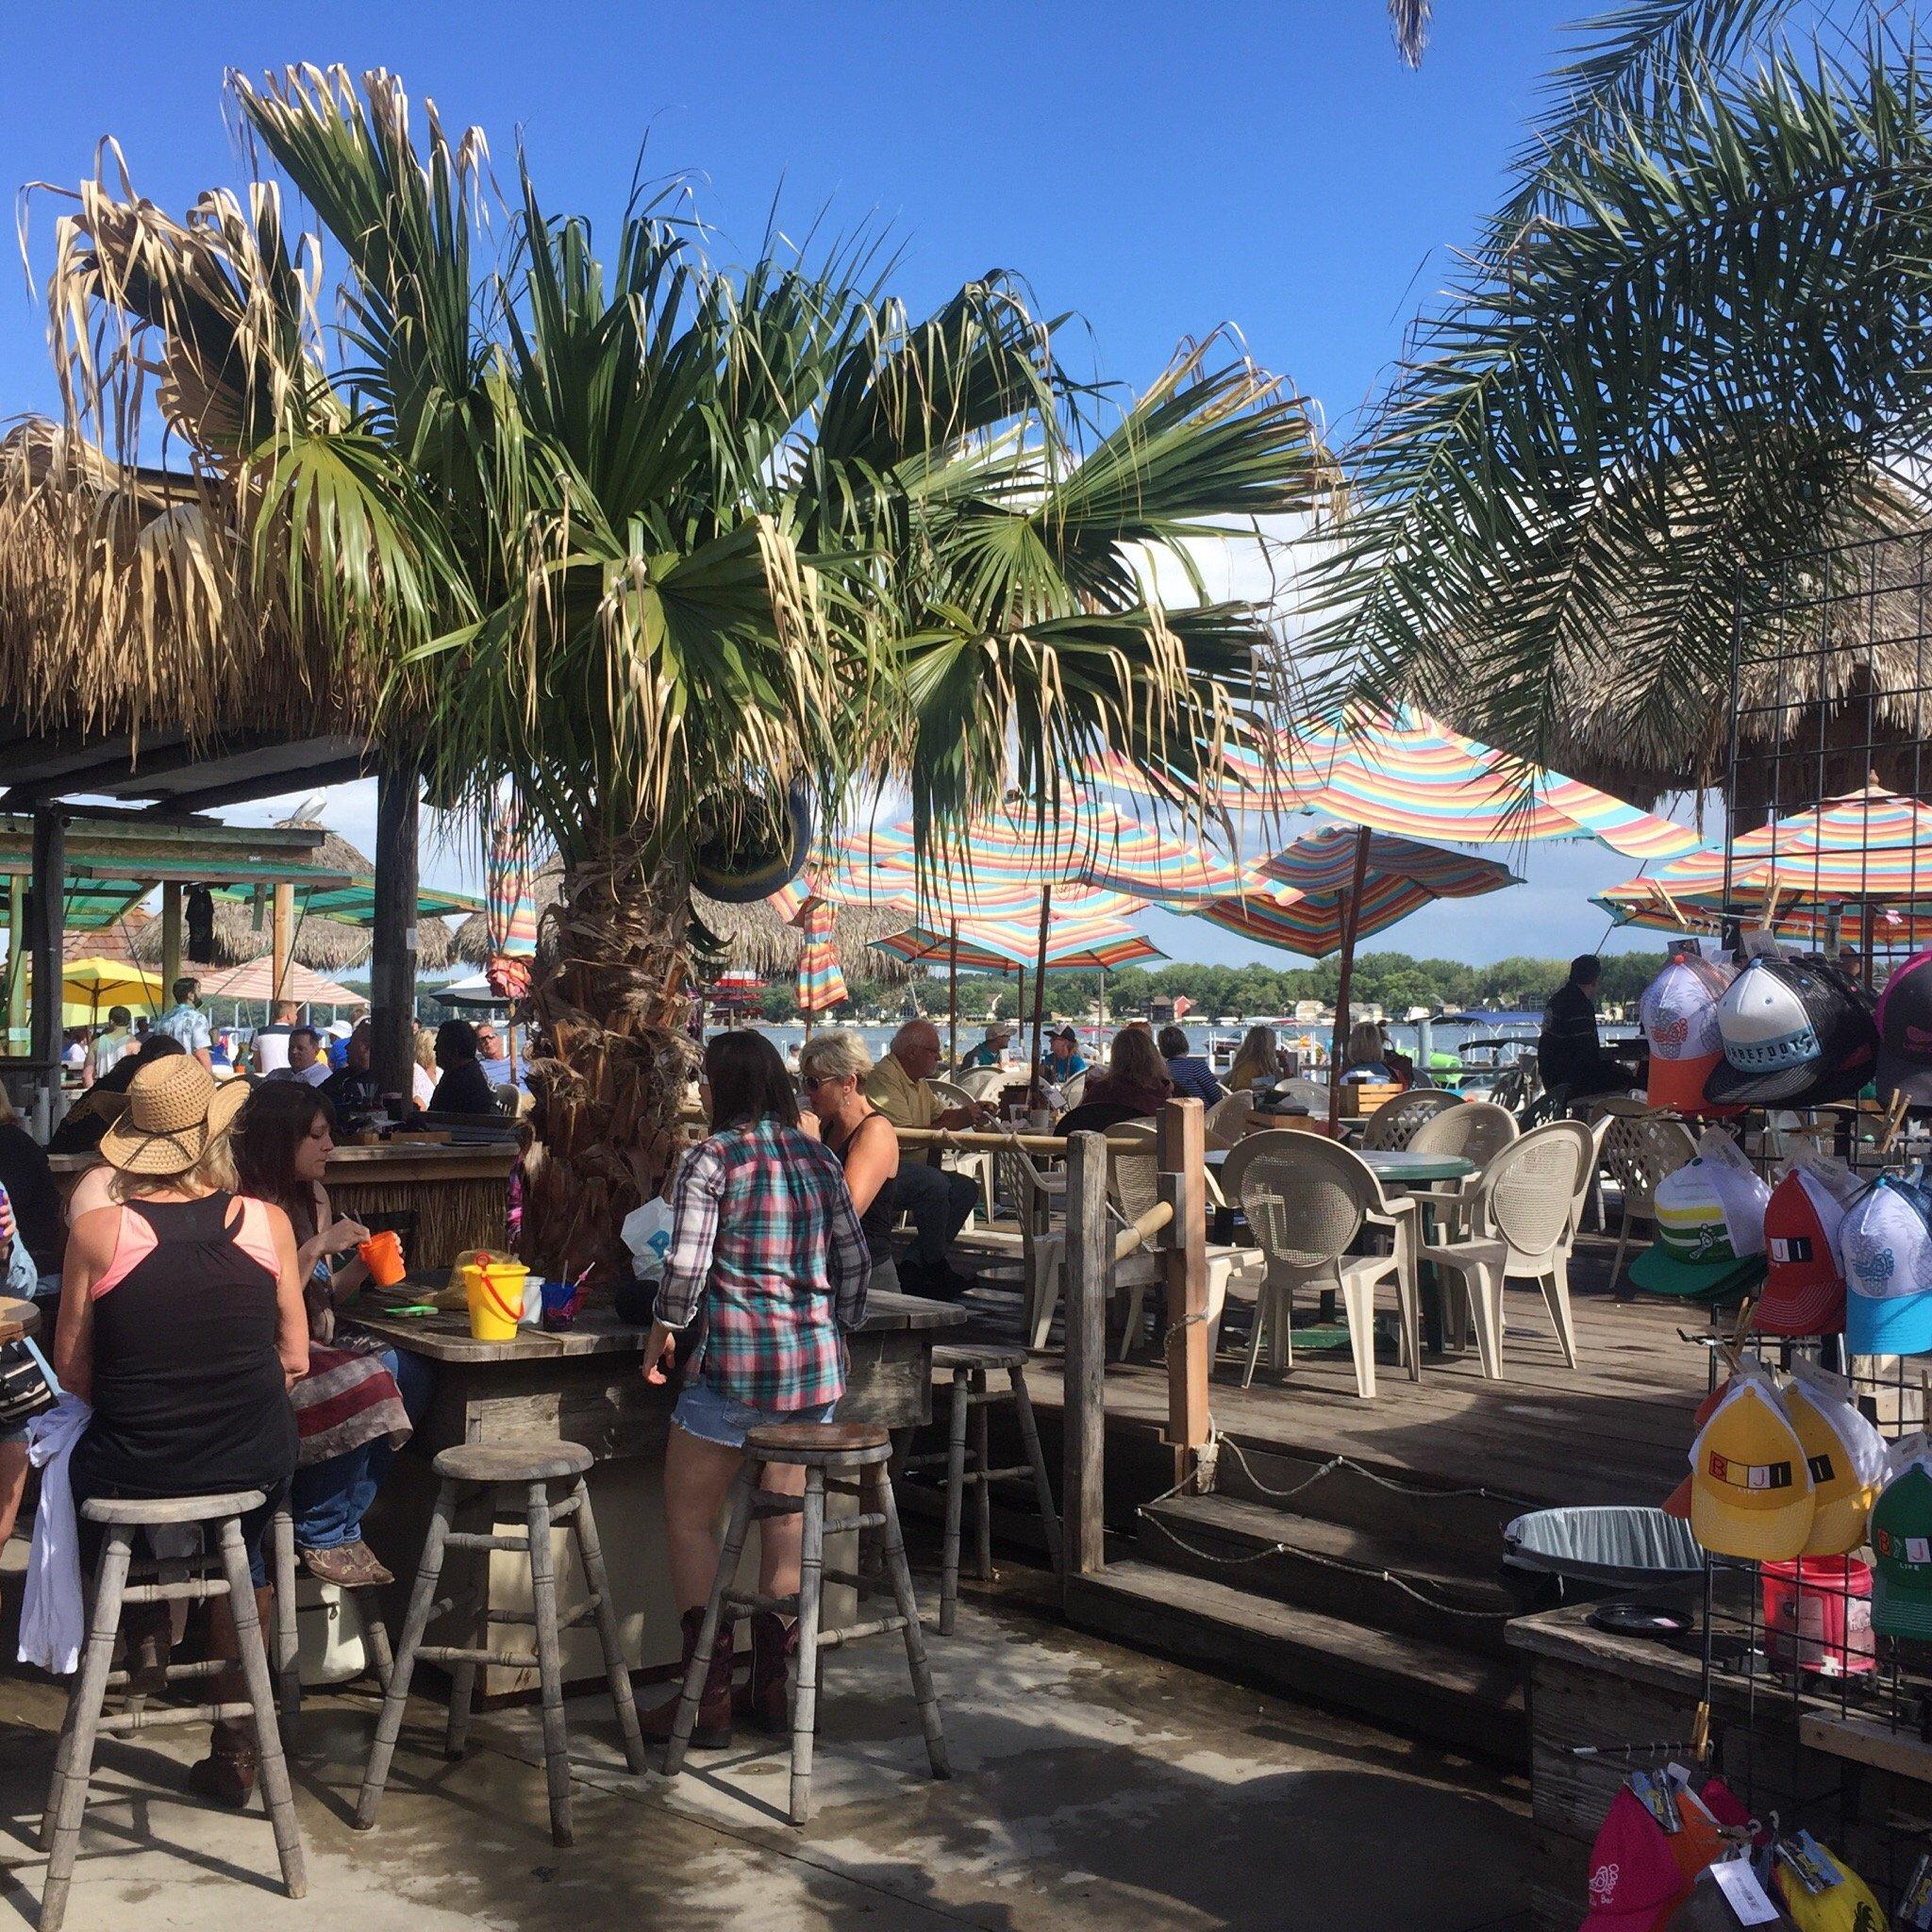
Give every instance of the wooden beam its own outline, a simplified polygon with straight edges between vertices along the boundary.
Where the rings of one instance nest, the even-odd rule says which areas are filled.
[[[185,791],[160,798],[150,810],[156,816],[190,813],[291,792],[321,789],[368,776],[370,760],[363,755],[305,765],[283,767],[195,791]]]
[[[1213,1487],[1211,1462],[1204,1468],[1203,1452],[1211,1442],[1206,1241],[1205,1118],[1202,1104],[1196,1099],[1174,1099],[1163,1108],[1158,1121],[1158,1163],[1162,1197],[1176,1208],[1173,1238],[1161,1247],[1167,1314],[1165,1348],[1169,1380],[1169,1413],[1166,1439],[1174,1450],[1175,1487],[1194,1492]]]
[[[57,1067],[52,1078],[57,1081],[61,1041],[66,818],[58,811],[42,808],[34,813],[31,941],[32,973],[30,1057],[36,1061]]]
[[[1370,851],[1371,830],[1365,825],[1357,828],[1351,886],[1344,907],[1336,1019],[1332,1042],[1329,1078],[1328,1130],[1334,1136],[1339,1119],[1341,1076],[1350,1024],[1351,992],[1361,903]]]
[[[1106,1321],[1111,1274],[1113,1241],[1108,1215],[1106,1142],[1098,1134],[1077,1134],[1068,1141],[1067,1171],[1063,1472],[1065,1577],[1092,1576],[1104,1568],[1104,1468]]]
[[[25,1047],[28,1022],[26,964],[28,941],[25,925],[26,879],[17,874],[8,877],[8,940],[5,1008],[7,1035],[6,1053],[12,1058]]]
[[[419,783],[414,764],[386,764],[378,777],[371,970],[372,1066],[380,1092],[400,1094],[407,1104],[411,1094],[416,977],[418,900]]]
[[[294,925],[293,887],[291,883],[278,882],[272,888],[271,983],[273,1000],[281,1001],[292,954]]]
[[[163,1000],[172,1005],[175,981],[181,975],[183,956],[182,887],[179,881],[163,881],[161,891],[161,951],[160,973]]]

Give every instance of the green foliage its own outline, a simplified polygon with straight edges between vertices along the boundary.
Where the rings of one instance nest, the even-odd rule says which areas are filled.
[[[1767,584],[1787,558],[1922,514],[1932,426],[1923,341],[1932,312],[1932,96],[1914,24],[1874,6],[1837,9],[1865,18],[1870,37],[1790,47],[1777,34],[1790,0],[1636,0],[1587,27],[1578,58],[1560,73],[1504,207],[1447,297],[1425,312],[1348,458],[1351,508],[1316,575],[1311,649],[1333,684],[1379,700],[1400,693],[1446,709],[1470,729],[1529,756],[1546,755],[1557,730],[1618,758],[1694,778],[1723,741],[1735,617],[1753,658],[1775,641]]]

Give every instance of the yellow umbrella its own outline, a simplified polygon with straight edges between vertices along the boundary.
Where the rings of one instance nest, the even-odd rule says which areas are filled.
[[[113,1006],[142,1007],[158,1013],[162,986],[160,976],[125,960],[94,957],[66,961],[63,971],[62,1001],[64,1009],[81,1008],[78,1017],[67,1019],[67,1024],[86,1024]]]

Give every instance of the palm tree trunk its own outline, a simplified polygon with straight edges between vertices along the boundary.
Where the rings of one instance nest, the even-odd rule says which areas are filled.
[[[522,1252],[525,1260],[552,1278],[572,1279],[588,1267],[603,1286],[629,1277],[629,1262],[619,1235],[624,1217],[660,1188],[675,1148],[679,1111],[696,1055],[682,1022],[688,975],[689,872],[685,863],[630,839],[567,858],[561,898],[542,915],[531,1004],[538,1141],[526,1158]]]

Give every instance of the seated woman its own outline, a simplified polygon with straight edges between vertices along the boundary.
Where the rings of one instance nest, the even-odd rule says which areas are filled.
[[[1099,1131],[1124,1121],[1153,1116],[1174,1093],[1174,1082],[1153,1036],[1142,1027],[1129,1027],[1114,1036],[1106,1068],[1089,1074],[1081,1104],[1064,1116],[1055,1130],[1061,1135],[1086,1131]]]
[[[1262,1087],[1272,1087],[1286,1071],[1274,1029],[1264,1025],[1249,1027],[1241,1041],[1226,1080],[1227,1091],[1232,1092]]]
[[[1347,1038],[1341,1078],[1344,1083],[1360,1082],[1389,1083],[1397,1076],[1385,1057],[1386,1049],[1380,1026],[1372,1020],[1356,1023]]]
[[[317,1579],[352,1589],[386,1584],[393,1578],[362,1540],[362,1520],[398,1447],[411,1434],[411,1405],[419,1413],[429,1381],[419,1357],[404,1352],[337,1343],[336,1313],[368,1280],[367,1267],[353,1251],[370,1231],[359,1223],[334,1215],[323,1177],[333,1144],[334,1111],[323,1092],[302,1082],[272,1081],[254,1090],[234,1126],[234,1160],[239,1188],[249,1198],[273,1204],[293,1227],[309,1350],[309,1370],[291,1391],[299,1435],[298,1457],[290,1494],[297,1557]]]
[[[1213,1074],[1208,1061],[1195,1054],[1185,1031],[1179,1026],[1171,1024],[1160,1029],[1157,1042],[1178,1095],[1201,1100],[1206,1106],[1212,1106],[1224,1097],[1224,1090]]]
[[[705,1327],[686,1366],[667,1443],[663,1483],[671,1583],[682,1622],[685,1664],[693,1656],[719,1558],[718,1529],[727,1492],[741,1465],[746,1433],[761,1424],[829,1421],[846,1382],[843,1335],[863,1321],[871,1255],[839,1161],[828,1149],[800,1130],[795,1091],[774,1046],[759,1033],[733,1030],[707,1042],[700,1091],[714,1131],[685,1156],[675,1188],[672,1236],[643,1359],[646,1380],[662,1383],[683,1335],[704,1308]],[[774,1611],[754,1615],[752,1676],[744,1714],[758,1727],[782,1734],[788,1725],[787,1660],[795,1645],[795,1628]],[[708,1749],[729,1745],[734,1718],[729,1618],[718,1632],[691,1742]],[[801,1518],[788,1514],[760,1521],[759,1591],[784,1597],[799,1588]],[[679,1699],[675,1691],[661,1707],[640,1713],[647,1736],[669,1737]],[[766,1487],[793,1496],[804,1490],[803,1468],[767,1471]]]
[[[293,1473],[297,1436],[288,1391],[309,1364],[293,1230],[280,1208],[230,1192],[224,1132],[245,1089],[220,1086],[199,1061],[179,1053],[157,1058],[134,1074],[125,1112],[103,1135],[101,1155],[120,1174],[125,1200],[81,1213],[68,1235],[54,1367],[64,1388],[92,1405],[92,1418],[70,1457],[75,1504],[96,1498],[171,1498],[259,1490],[267,1500],[241,1523],[262,1624],[273,1627],[260,1538]],[[223,1720],[214,1726],[210,1754],[189,1774],[195,1790],[238,1807],[248,1802],[258,1762],[249,1723]],[[165,1660],[166,1606],[133,1607],[126,1624],[137,1683]],[[246,1697],[230,1607],[220,1595],[209,1602],[216,1654],[231,1662],[216,1682],[215,1699],[231,1703]],[[82,1562],[92,1568],[100,1531],[81,1516]]]
[[[864,1096],[863,1082],[872,1070],[872,1058],[862,1037],[854,1030],[835,1029],[815,1034],[800,1050],[801,1083],[805,1104],[817,1118],[821,1141],[840,1158],[852,1202],[865,1234],[872,1261],[869,1290],[898,1291],[899,1281],[891,1237],[897,1217],[896,1180],[900,1156],[896,1133],[891,1122]]]

